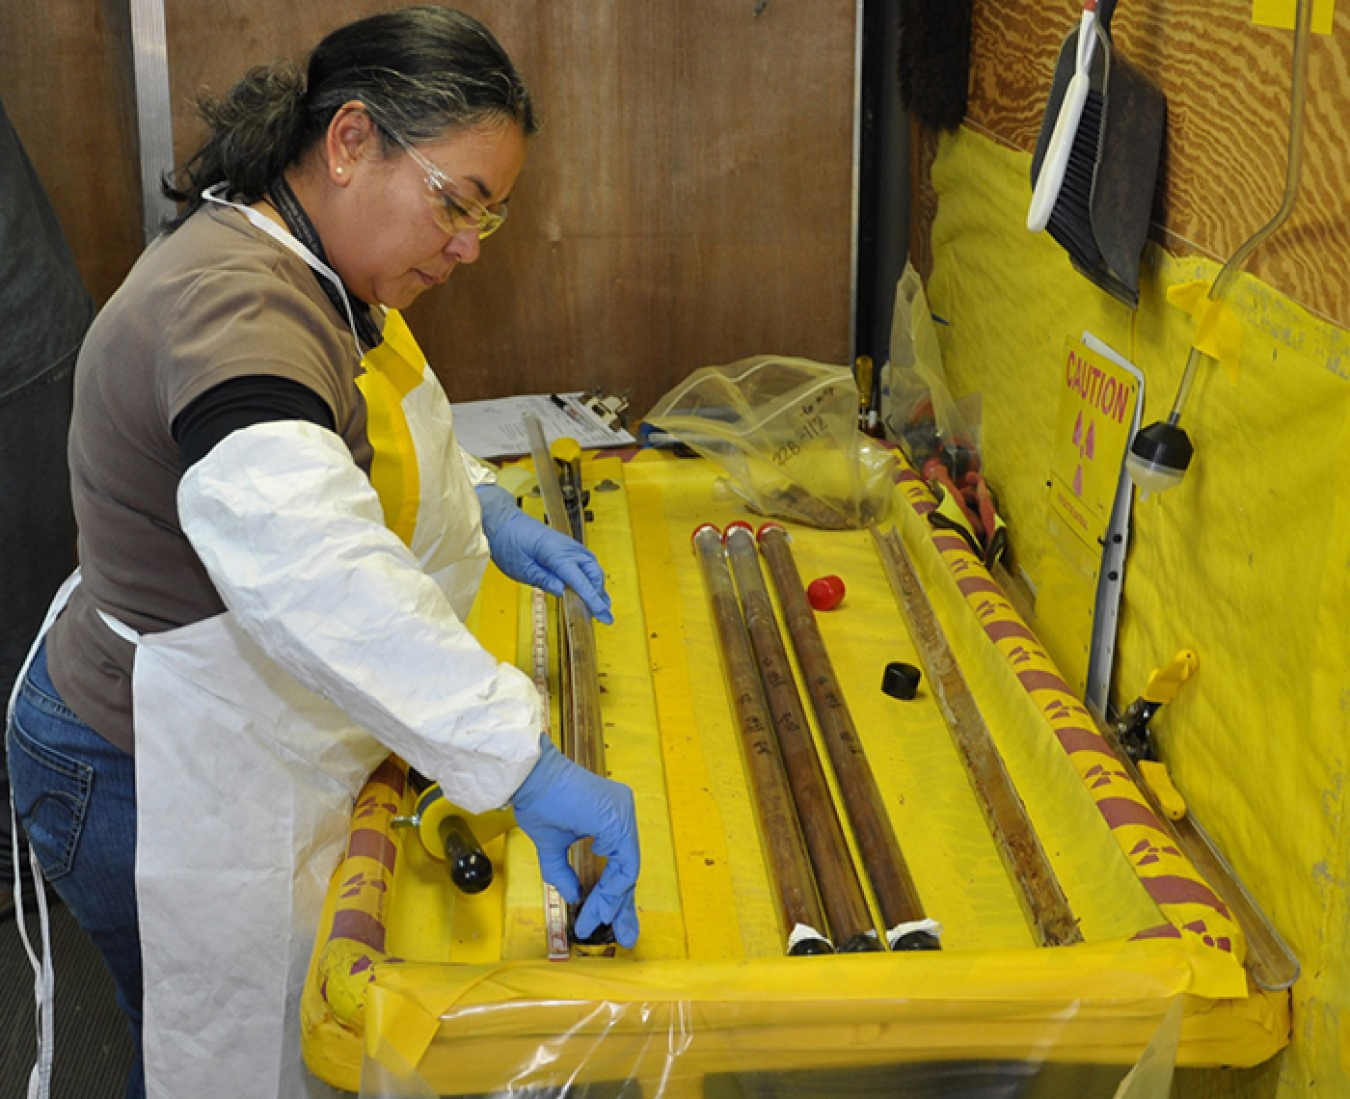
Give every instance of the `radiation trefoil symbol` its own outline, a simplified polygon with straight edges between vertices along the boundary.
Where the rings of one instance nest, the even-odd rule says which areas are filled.
[[[1087,418],[1086,429],[1084,424],[1085,414],[1080,410],[1077,417],[1073,434],[1073,443],[1077,447],[1080,459],[1075,471],[1072,488],[1076,496],[1081,497],[1083,493],[1084,462],[1093,460],[1095,453],[1095,425],[1091,417]]]

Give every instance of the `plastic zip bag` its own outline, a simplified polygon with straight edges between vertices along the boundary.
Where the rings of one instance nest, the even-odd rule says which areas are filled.
[[[720,466],[728,475],[728,486],[753,512],[827,529],[857,529],[887,518],[897,464],[893,454],[857,430],[858,390],[849,368],[789,357],[761,356],[726,365],[700,368],[660,399],[645,419]]]
[[[967,469],[979,469],[977,437],[947,387],[936,329],[918,271],[908,262],[897,287],[890,341],[890,356],[882,372],[880,410],[882,424],[887,438],[900,444],[915,469],[921,470],[928,459],[939,457],[958,480]]]

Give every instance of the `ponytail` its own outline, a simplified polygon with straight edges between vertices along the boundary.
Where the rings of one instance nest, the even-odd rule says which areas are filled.
[[[168,198],[187,205],[181,214],[169,224],[170,231],[178,226],[202,205],[201,191],[222,182],[227,184],[230,194],[249,204],[264,196],[269,183],[296,159],[307,143],[304,76],[290,64],[252,68],[222,98],[203,92],[196,101],[197,112],[211,130],[210,136],[182,168],[179,184],[166,175],[161,189]]]

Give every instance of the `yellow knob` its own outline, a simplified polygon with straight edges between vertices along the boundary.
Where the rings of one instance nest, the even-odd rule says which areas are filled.
[[[575,439],[568,437],[560,437],[551,444],[550,453],[556,460],[569,463],[580,460],[582,455],[582,449],[580,445]]]
[[[1162,703],[1170,702],[1178,689],[1198,668],[1198,657],[1192,650],[1180,650],[1167,665],[1154,671],[1150,677],[1143,692],[1143,697],[1146,701]]]
[[[1169,771],[1165,765],[1157,761],[1143,760],[1138,765],[1141,775],[1156,797],[1166,816],[1173,820],[1180,820],[1186,815],[1187,809],[1184,799],[1171,780]]]

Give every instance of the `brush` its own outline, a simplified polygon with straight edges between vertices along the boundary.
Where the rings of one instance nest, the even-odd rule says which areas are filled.
[[[896,6],[898,25],[898,76],[901,102],[919,123],[935,131],[953,131],[960,127],[967,111],[972,25],[973,0],[899,0]]]
[[[1098,252],[1091,228],[1089,210],[1103,116],[1103,95],[1091,86],[1091,64],[1096,45],[1097,0],[1085,0],[1078,35],[1075,71],[1064,94],[1045,157],[1035,183],[1026,225],[1031,232],[1041,232],[1050,226],[1052,235],[1071,251],[1082,248],[1088,256]],[[1060,236],[1061,232],[1070,236],[1072,243]]]
[[[1031,231],[1043,229],[1065,249],[1076,270],[1133,309],[1138,306],[1140,259],[1147,240],[1166,122],[1166,98],[1156,83],[1115,50],[1110,26],[1117,0],[1094,0],[1084,10],[1082,26],[1074,26],[1061,47],[1032,164],[1033,198],[1026,223]]]

